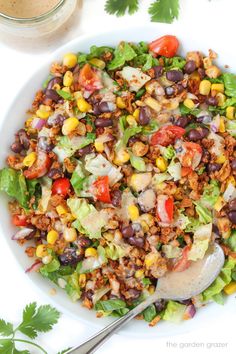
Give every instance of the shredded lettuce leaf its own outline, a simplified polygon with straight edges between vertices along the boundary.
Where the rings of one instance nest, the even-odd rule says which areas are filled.
[[[180,256],[182,252],[181,248],[177,247],[178,246],[168,245],[163,245],[162,247],[162,251],[164,252],[166,257],[170,259],[172,258],[176,258]]]
[[[229,238],[225,240],[225,242],[230,248],[233,252],[236,252],[236,230],[233,230]]]
[[[212,233],[212,224],[210,223],[206,225],[201,225],[195,232],[193,238],[193,243],[190,250],[188,254],[188,259],[194,261],[196,261],[203,258],[208,248]]]
[[[226,129],[228,133],[234,137],[236,137],[236,120],[227,120],[226,125]]]
[[[225,88],[225,94],[228,96],[232,97],[236,97],[236,76],[234,74],[230,73],[225,73],[224,72],[223,77]]]
[[[150,322],[156,317],[157,313],[156,309],[154,304],[153,304],[149,306],[143,311],[143,314],[142,312],[145,321]]]
[[[203,194],[200,201],[202,204],[203,205],[208,208],[213,208],[220,194],[220,190],[219,183],[215,180],[211,180],[209,184],[206,186],[204,188]]]
[[[60,162],[64,162],[63,161],[65,158],[70,157],[78,150],[92,143],[94,140],[93,136],[87,136],[75,137],[71,139],[67,136],[63,136],[58,139],[58,144],[55,146],[53,150],[58,157]]]
[[[175,158],[176,153],[174,147],[171,145],[167,146],[169,147],[160,146],[160,151],[162,155],[166,160],[171,160],[174,156]]]
[[[195,207],[197,214],[198,214],[200,223],[205,224],[212,222],[212,218],[213,219],[211,211],[206,207],[205,207],[199,202],[195,202],[196,207]]]
[[[164,320],[176,323],[180,322],[183,318],[184,313],[186,309],[186,306],[174,301],[170,300],[167,305],[166,309],[163,316],[163,320]]]
[[[109,243],[106,247],[105,249],[105,253],[106,257],[110,259],[115,260],[119,259],[125,256],[125,252],[123,248],[120,246],[113,243]]]
[[[129,43],[125,42],[121,42],[116,48],[114,53],[114,57],[110,63],[108,65],[108,69],[110,70],[114,70],[123,66],[126,62],[131,60],[135,58],[137,55],[136,53]]]
[[[200,220],[192,217],[188,217],[189,222],[185,229],[185,232],[189,233],[190,232],[194,233],[201,225],[200,221],[198,221]]]
[[[146,167],[144,159],[141,157],[136,156],[129,151],[130,158],[130,162],[133,167],[137,170],[141,172],[145,172],[146,171]]]
[[[168,166],[167,171],[171,176],[174,180],[175,181],[177,181],[181,179],[181,166],[180,162],[175,162],[173,158],[172,160]]]

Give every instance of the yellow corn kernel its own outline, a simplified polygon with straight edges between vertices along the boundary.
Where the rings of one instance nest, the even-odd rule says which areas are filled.
[[[77,63],[77,55],[73,53],[68,53],[64,55],[63,60],[63,65],[68,67],[69,68],[73,68]]]
[[[231,106],[230,106],[226,108],[226,117],[229,119],[234,119],[235,113],[235,107]]]
[[[199,91],[201,95],[209,95],[211,88],[211,82],[208,80],[203,80],[200,82]]]
[[[149,227],[153,226],[155,223],[154,217],[150,214],[149,213],[145,213],[141,215],[139,219],[141,222],[142,224],[143,220],[148,226]]]
[[[78,119],[74,117],[69,117],[71,118],[67,118],[64,122],[62,127],[62,131],[63,135],[68,135],[77,128],[79,124],[79,120]]]
[[[57,240],[59,236],[58,232],[55,230],[50,230],[47,235],[47,241],[48,243],[54,245]]]
[[[103,142],[99,141],[97,141],[95,140],[94,144],[96,151],[102,153],[104,150],[104,146]]]
[[[83,98],[82,92],[80,91],[75,91],[73,94],[74,99],[77,100],[80,98]]]
[[[89,60],[89,63],[92,64],[92,65],[97,67],[102,70],[105,68],[106,64],[104,61],[98,58],[93,58]]]
[[[211,90],[212,92],[215,91],[219,92],[224,93],[224,84],[218,83],[213,83],[211,86]]]
[[[31,126],[32,120],[33,122],[34,117],[30,117],[32,118],[28,118],[25,123],[25,127],[28,128],[32,127]]]
[[[162,108],[160,103],[155,99],[151,97],[147,97],[149,98],[146,98],[144,102],[145,102],[145,104],[158,113],[161,111],[161,107]]]
[[[108,241],[113,241],[114,237],[114,235],[110,232],[105,232],[104,234],[103,232],[103,237]]]
[[[84,288],[86,284],[86,274],[80,274],[79,277],[79,284],[81,288]]]
[[[37,154],[34,152],[29,153],[24,159],[23,162],[24,166],[25,166],[29,167],[33,165],[37,158]]]
[[[63,80],[63,85],[67,87],[70,87],[72,85],[73,81],[73,73],[71,71],[67,71],[64,75]]]
[[[131,126],[136,126],[137,124],[137,122],[134,116],[130,115],[129,114],[126,118],[127,123]]]
[[[65,241],[70,242],[74,242],[77,238],[77,234],[76,229],[72,228],[66,228],[63,233],[63,238],[64,236]]]
[[[219,196],[214,206],[214,209],[218,212],[224,207],[225,203],[224,199],[222,198],[224,197]]]
[[[67,209],[63,206],[62,205],[58,205],[56,208],[56,210],[59,216],[60,214],[60,216],[67,213]]]
[[[38,110],[36,112],[37,117],[42,119],[46,119],[50,116],[51,110],[50,106],[42,105],[40,105]]]
[[[48,255],[47,248],[47,246],[43,244],[41,244],[37,246],[36,251],[36,256],[40,258],[42,258]]]
[[[235,187],[236,186],[236,182],[234,177],[232,176],[230,176],[227,180],[227,187],[230,183],[231,184]]]
[[[80,112],[85,113],[91,110],[92,110],[92,106],[83,98],[79,98],[77,101],[77,106],[80,111]]]
[[[232,281],[232,282],[224,287],[224,290],[225,294],[230,295],[236,292],[236,282],[234,281]]]
[[[125,109],[126,108],[126,104],[124,100],[120,97],[117,97],[116,99],[116,103],[117,107],[121,109]]]
[[[86,249],[85,252],[85,257],[97,257],[97,250],[94,248],[92,247],[90,247]]]
[[[140,269],[136,271],[135,274],[135,278],[142,278],[144,274],[144,271]]]
[[[130,157],[129,153],[124,149],[120,149],[115,155],[115,157],[113,161],[116,165],[120,166],[124,164],[129,161]]]
[[[129,205],[128,208],[128,213],[131,220],[132,221],[136,221],[138,219],[139,215],[139,211],[136,205]]]
[[[223,164],[226,160],[226,156],[223,154],[222,154],[218,156],[216,160],[216,163]]]
[[[144,233],[145,231],[145,233],[149,231],[149,227],[147,223],[146,222],[146,221],[141,220],[141,226]]]
[[[70,88],[68,87],[62,87],[62,91],[66,92],[71,94]]]
[[[220,93],[217,93],[216,97],[218,101],[218,106],[223,106],[226,100],[226,97],[223,93],[219,92]]]
[[[193,100],[186,98],[183,103],[187,108],[192,109],[196,106],[195,105],[193,101]]]
[[[158,169],[162,172],[165,172],[167,168],[167,164],[166,161],[163,157],[159,156],[156,160],[156,165]]]
[[[133,115],[138,122],[140,111],[141,110],[137,108],[136,110],[135,108],[135,112],[134,110]]]
[[[150,294],[150,295],[154,294],[155,290],[155,286],[154,285],[150,285],[148,289],[148,290]]]
[[[220,133],[224,133],[225,132],[225,128],[224,117],[220,117],[219,130]]]

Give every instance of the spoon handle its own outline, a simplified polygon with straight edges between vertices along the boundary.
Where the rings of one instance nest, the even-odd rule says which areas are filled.
[[[151,304],[156,301],[158,297],[156,293],[153,294],[153,295],[149,297],[143,302],[138,305],[133,309],[128,312],[128,313],[107,326],[96,334],[91,337],[83,343],[76,347],[65,353],[67,354],[71,353],[82,354],[90,354],[95,352],[107,339],[113,335],[115,331],[119,330],[120,328],[141,312]]]

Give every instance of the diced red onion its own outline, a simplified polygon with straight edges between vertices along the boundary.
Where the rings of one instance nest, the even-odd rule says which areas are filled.
[[[12,236],[12,240],[19,240],[23,239],[31,234],[34,230],[35,229],[29,228],[25,228],[21,229]]]
[[[233,185],[232,183],[229,183],[223,195],[223,199],[227,202],[228,202],[236,198],[236,189]]]
[[[90,91],[86,90],[83,92],[84,99],[85,97],[86,99],[90,97],[93,92],[94,91]]]
[[[183,319],[186,320],[190,319],[194,317],[196,313],[196,309],[194,305],[192,304],[187,306],[183,316]]]
[[[34,129],[35,129],[39,130],[43,128],[42,127],[46,124],[46,120],[44,119],[36,118],[35,117],[31,123],[31,127]]]
[[[38,271],[43,264],[40,260],[36,260],[30,267],[26,269],[25,273],[29,273]]]
[[[115,111],[117,106],[116,105],[115,103],[111,102],[107,102],[108,107],[110,112],[111,112]]]

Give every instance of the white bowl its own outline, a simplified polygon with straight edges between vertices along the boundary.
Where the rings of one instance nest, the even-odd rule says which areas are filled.
[[[212,48],[220,54],[220,63],[222,66],[226,64],[231,65],[233,69],[236,69],[236,59],[227,43],[218,40],[218,34],[214,32],[214,38],[211,34],[211,31],[206,31],[199,33],[198,29],[191,29],[191,36],[187,30],[181,27],[180,22],[175,25],[151,24],[144,27],[132,27],[113,31],[111,30],[106,33],[80,37],[73,40],[56,51],[40,69],[35,68],[35,73],[27,83],[22,88],[14,100],[5,117],[1,122],[0,129],[0,139],[1,143],[0,158],[0,164],[3,168],[5,159],[9,151],[9,147],[14,138],[14,134],[22,125],[25,119],[25,112],[31,105],[35,93],[41,86],[43,81],[47,78],[50,65],[54,60],[61,60],[63,54],[69,52],[88,51],[91,45],[106,45],[115,46],[119,41],[124,40],[137,42],[142,40],[146,41],[150,41],[166,34],[173,34],[177,36],[181,43],[181,47],[180,52],[184,54],[189,50],[199,50],[207,53],[208,49]],[[147,322],[134,320],[121,331],[122,334],[146,337],[151,336],[160,337],[173,335],[179,333],[185,333],[191,330],[204,326],[208,326],[216,317],[219,322],[219,317],[229,315],[234,306],[233,301],[235,297],[232,296],[223,307],[216,304],[211,304],[204,308],[198,311],[194,319],[177,324],[173,324],[168,322],[162,322],[153,328],[148,327]],[[114,320],[110,318],[97,319],[94,312],[86,309],[78,303],[72,303],[63,290],[58,289],[56,297],[50,297],[50,301],[62,311],[67,313],[90,326],[103,327]],[[33,262],[25,254],[23,248],[18,246],[16,242],[11,240],[11,237],[15,231],[11,223],[7,205],[8,199],[5,195],[1,194],[0,203],[1,216],[0,221],[0,233],[5,237],[7,242],[18,262],[19,267],[22,268],[22,273]],[[47,295],[53,284],[36,273],[24,275],[41,291]]]

